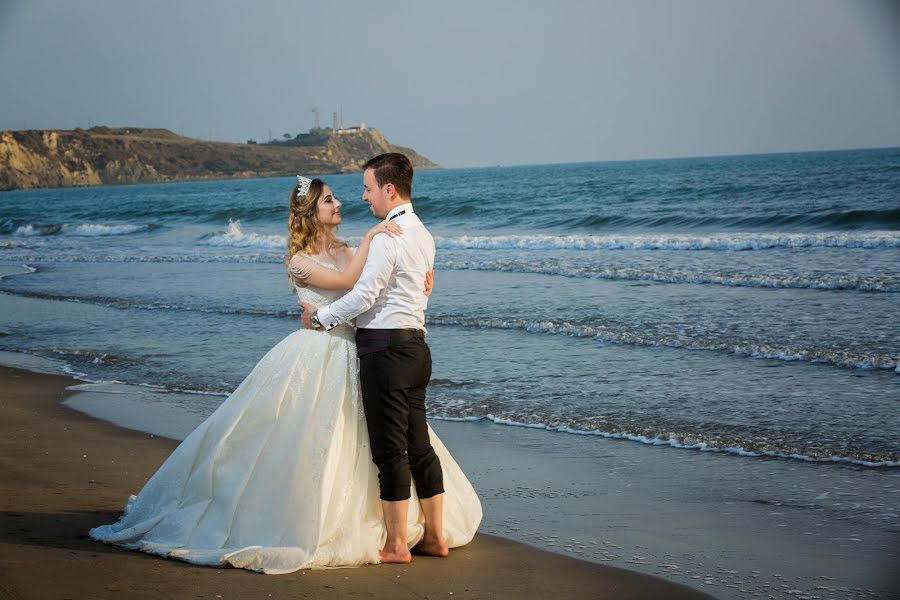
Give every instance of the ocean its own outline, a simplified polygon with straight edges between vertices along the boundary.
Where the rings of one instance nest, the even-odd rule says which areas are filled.
[[[763,457],[820,464],[817,468],[895,469],[900,462],[900,149],[893,149],[444,170],[415,174],[414,208],[433,233],[437,244],[436,286],[426,318],[434,362],[428,412],[436,419],[492,421],[505,426],[544,429],[546,434],[623,438],[637,443],[735,455],[749,462]],[[126,384],[142,388],[152,409],[209,414],[274,344],[299,326],[298,310],[283,268],[288,197],[294,178],[0,192],[0,350],[54,359],[61,368],[103,389]],[[352,243],[375,221],[361,198],[360,174],[324,176],[344,204],[340,236]]]

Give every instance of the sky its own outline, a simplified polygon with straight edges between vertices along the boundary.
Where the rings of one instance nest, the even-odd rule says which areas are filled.
[[[332,112],[342,110],[344,126],[365,123],[382,131],[392,143],[411,147],[448,168],[900,146],[900,0],[526,0],[382,1],[228,0],[0,0],[0,129],[69,129],[94,125],[163,127],[190,137],[241,142],[307,131],[314,123],[313,107],[318,107],[323,125],[330,126]]]

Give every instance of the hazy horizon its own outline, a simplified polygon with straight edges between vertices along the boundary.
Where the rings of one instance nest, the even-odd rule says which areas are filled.
[[[785,154],[821,153],[836,152],[873,151],[883,150],[900,149],[900,144],[895,145],[817,149],[789,149],[773,151],[753,152],[740,152],[717,154],[692,154],[665,156],[656,156],[609,158],[592,160],[553,161],[498,164],[470,165],[446,165],[438,163],[441,169],[471,169],[505,167],[521,167],[551,165],[582,164],[616,162],[635,162],[644,161],[739,157],[744,156],[759,156]],[[87,130],[91,127],[107,127],[111,129],[129,128],[140,129],[169,129],[149,126],[135,126],[124,124],[118,124],[112,125],[100,123],[96,123],[88,127],[55,128],[54,131],[73,131],[77,129]],[[212,142],[235,143],[242,144],[247,142],[213,139]],[[185,137],[199,141],[210,141],[206,138],[196,138],[185,135]],[[388,133],[382,131],[388,142],[393,143]],[[30,128],[24,131],[41,131],[41,129]],[[265,145],[263,141],[253,140],[259,144]],[[6,131],[20,131],[24,130],[7,129]],[[411,148],[419,152],[415,147]]]
[[[346,3],[339,7],[281,0],[269,0],[249,6],[235,2],[154,0],[138,5],[89,0],[73,5],[55,0],[11,0],[0,5],[0,78],[9,83],[0,102],[0,129],[70,129],[96,126],[165,128],[192,138],[236,142],[296,135],[314,126],[312,108],[319,107],[321,126],[331,126],[333,111],[342,111],[345,127],[364,121],[396,145],[408,146],[448,168],[676,158],[899,147],[900,135],[900,4],[884,0],[711,1],[562,2],[552,6],[518,6],[514,10],[468,0],[445,7],[408,2]]]

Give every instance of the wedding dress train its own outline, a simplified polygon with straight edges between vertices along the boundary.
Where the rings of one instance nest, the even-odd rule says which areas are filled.
[[[233,393],[177,447],[136,496],[131,494],[119,522],[90,529],[91,539],[203,565],[240,567],[269,574],[289,573],[303,568],[344,567],[379,562],[379,551],[387,538],[380,505],[376,466],[372,463],[359,386],[354,328],[346,323],[326,333],[301,329],[287,336],[264,356]],[[444,477],[444,535],[450,548],[469,543],[482,519],[481,504],[472,486],[434,432],[429,428],[432,444],[440,459]],[[424,522],[413,485],[409,514],[409,547],[423,538]],[[332,302],[342,293],[297,287],[298,296],[317,307]]]

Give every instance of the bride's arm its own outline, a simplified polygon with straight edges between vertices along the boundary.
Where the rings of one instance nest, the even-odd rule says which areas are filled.
[[[361,274],[367,258],[370,245],[373,238],[380,233],[385,233],[392,236],[402,233],[402,228],[395,223],[384,220],[372,228],[364,235],[359,247],[343,271],[337,271],[324,267],[307,257],[296,255],[291,259],[289,266],[289,274],[294,282],[300,285],[311,285],[320,289],[335,290],[351,290]]]
[[[353,255],[349,263],[341,273],[345,278],[346,282],[345,286],[324,289],[352,289],[362,272],[367,259],[371,242],[374,237],[382,232],[392,237],[402,234],[402,228],[397,224],[388,220],[384,220],[369,230],[363,237],[357,250]]]

